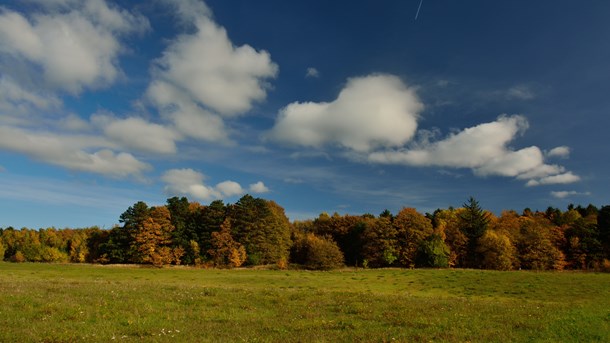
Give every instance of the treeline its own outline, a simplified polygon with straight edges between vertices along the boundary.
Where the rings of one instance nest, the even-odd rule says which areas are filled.
[[[204,205],[176,197],[170,198],[164,206],[149,207],[145,202],[139,202],[128,208],[120,217],[120,224],[107,231],[95,227],[83,229],[0,229],[0,257],[7,261],[20,262],[55,262],[169,265],[188,265],[225,268],[244,266],[272,265],[285,269],[290,265],[311,269],[331,269],[345,265],[369,268],[398,267],[471,268],[505,270],[523,269],[544,270],[580,269],[610,271],[610,206],[570,206],[564,211],[550,207],[544,212],[526,209],[521,213],[506,210],[498,217],[482,209],[475,199],[471,198],[460,208],[439,209],[432,213],[421,214],[412,208],[404,208],[397,214],[385,211],[379,215],[329,215],[324,213],[314,220],[290,222],[281,206],[272,201],[246,195],[234,204],[225,204],[220,200]]]

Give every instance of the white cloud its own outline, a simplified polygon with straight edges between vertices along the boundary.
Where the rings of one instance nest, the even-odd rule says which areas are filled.
[[[91,129],[90,123],[84,120],[80,117],[74,114],[70,114],[65,117],[59,120],[59,128],[72,131],[85,131]]]
[[[168,195],[184,195],[193,197],[203,201],[207,201],[229,197],[242,195],[246,192],[238,182],[228,180],[219,183],[215,186],[209,186],[205,184],[205,176],[201,173],[189,168],[187,169],[172,169],[167,171],[161,178],[166,184],[165,191]],[[250,191],[254,193],[263,193],[268,191],[267,187],[260,181],[249,186]]]
[[[255,193],[266,193],[270,191],[268,187],[261,181],[258,182],[253,184],[252,183],[249,187],[250,192]]]
[[[244,194],[244,191],[240,184],[236,182],[232,181],[225,181],[216,185],[215,189],[216,188],[220,194],[221,194],[228,197],[233,196]]]
[[[580,193],[582,192],[570,191],[552,191],[551,194],[553,197],[561,199],[567,198],[567,197],[575,195],[590,195],[590,193],[588,192]]]
[[[528,186],[537,186],[541,185],[560,184],[567,184],[576,182],[580,181],[580,176],[576,175],[571,172],[567,172],[565,173],[556,175],[552,175],[544,177],[537,179],[533,179],[529,180],[526,184]]]
[[[4,74],[0,78],[0,110],[9,114],[21,114],[30,112],[34,109],[41,109],[43,110],[57,107],[61,104],[61,100],[54,95],[38,91],[27,90]],[[19,112],[17,113],[10,113],[12,112]]]
[[[307,68],[307,69],[305,77],[308,78],[319,78],[320,76],[320,75],[319,71],[315,68],[311,67]]]
[[[174,86],[164,81],[153,81],[147,91],[147,96],[159,110],[162,115],[173,122],[175,127],[180,133],[193,138],[206,141],[225,143],[229,141],[228,133],[225,127],[224,122],[220,116],[204,109],[182,93]]]
[[[274,127],[268,134],[269,138],[281,142],[304,146],[317,147],[332,143],[360,152],[366,152],[379,147],[395,147],[403,145],[412,138],[416,130],[418,114],[424,107],[412,88],[408,88],[399,78],[389,75],[370,75],[365,77],[352,78],[334,101],[318,103],[311,102],[290,104],[281,110]]]
[[[6,9],[0,11],[0,51],[7,56],[11,56],[16,60],[24,59],[41,68],[44,81],[51,86],[76,94],[80,93],[84,88],[96,88],[106,86],[114,81],[120,73],[117,58],[123,49],[119,39],[120,35],[146,30],[149,26],[146,18],[109,6],[103,0],[91,0],[87,1],[77,1],[53,2],[46,6],[47,11],[37,13],[28,18],[16,12]],[[4,65],[3,70],[10,70],[10,66]]]
[[[369,154],[369,161],[377,163],[400,164],[418,166],[432,166],[462,168],[471,168],[475,174],[483,176],[497,175],[529,180],[526,185],[530,186],[542,184],[577,182],[580,178],[570,172],[566,173],[564,167],[545,164],[544,155],[538,147],[533,146],[514,151],[507,146],[519,134],[525,131],[529,127],[526,118],[519,115],[501,116],[494,122],[481,124],[453,134],[442,140],[432,143],[426,140],[409,148],[386,151],[379,151]]]
[[[176,7],[179,13],[184,19],[192,22],[196,29],[194,33],[180,35],[170,44],[156,64],[155,73],[157,78],[177,88],[179,92],[185,93],[195,102],[223,115],[230,116],[243,113],[251,109],[253,102],[265,100],[268,87],[265,80],[276,76],[279,67],[272,62],[269,54],[265,51],[257,51],[249,45],[235,47],[228,37],[226,30],[212,21],[208,9],[199,7],[197,3],[191,1],[184,3],[178,3]]]
[[[496,121],[475,126],[451,135],[446,139],[432,143],[425,142],[420,146],[410,149],[404,149],[370,153],[369,160],[373,162],[411,165],[420,166],[431,166],[481,168],[494,159],[498,166],[508,152],[506,146],[517,134],[528,128],[527,120],[522,116],[501,116]],[[529,154],[521,154],[528,158]],[[512,156],[515,157],[519,160],[519,156]]]
[[[168,171],[162,176],[162,180],[167,184],[165,190],[168,195],[186,195],[194,197],[198,199],[205,200],[217,199],[220,198],[220,194],[211,188],[206,186],[203,184],[204,178],[203,174],[192,169],[173,169]]]
[[[165,154],[174,153],[177,151],[175,142],[179,137],[174,131],[161,125],[148,122],[140,118],[135,117],[123,119],[118,119],[102,115],[93,116],[93,121],[99,123],[103,128],[105,135],[109,138],[125,147],[142,151]]]
[[[569,157],[570,153],[570,148],[566,146],[561,146],[552,149],[546,153],[547,157],[556,157],[565,158]]]
[[[150,169],[150,165],[137,160],[133,155],[124,152],[116,153],[111,150],[115,145],[100,137],[75,135],[61,135],[49,133],[28,131],[12,127],[0,126],[0,148],[25,154],[33,158],[52,164],[61,166],[69,169],[97,173],[115,177],[124,177],[131,176],[140,177],[143,172]]]

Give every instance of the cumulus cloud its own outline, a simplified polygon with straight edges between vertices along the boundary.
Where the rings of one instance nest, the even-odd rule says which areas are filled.
[[[561,146],[552,149],[546,153],[547,157],[554,157],[565,158],[569,157],[570,153],[570,148],[565,146]]]
[[[233,196],[240,195],[244,193],[244,191],[240,184],[236,182],[232,181],[225,181],[216,185],[215,189],[217,189],[219,193],[227,197]]]
[[[240,184],[234,181],[227,180],[219,183],[215,186],[209,186],[205,184],[205,175],[188,167],[187,169],[172,169],[167,171],[161,178],[166,184],[165,191],[168,195],[182,195],[194,197],[200,200],[207,201],[229,197],[243,195],[245,191]],[[251,193],[263,193],[268,190],[263,183],[260,181],[250,186]]]
[[[133,117],[124,119],[119,119],[104,115],[97,115],[92,118],[93,122],[102,127],[104,134],[115,142],[124,147],[142,151],[165,154],[174,153],[177,151],[175,142],[179,137],[174,131],[161,125],[148,122],[140,118]]]
[[[159,110],[162,115],[174,123],[176,130],[189,137],[205,141],[218,142],[224,143],[229,141],[229,135],[223,120],[220,116],[205,109],[179,91],[173,84],[157,80],[152,82],[147,91],[147,96]]]
[[[425,141],[410,148],[404,148],[396,150],[376,151],[368,155],[369,161],[377,163],[398,164],[417,166],[432,166],[462,168],[471,168],[475,174],[483,176],[497,175],[529,180],[525,185],[532,186],[547,184],[568,183],[579,181],[579,177],[570,172],[565,173],[565,169],[561,166],[545,164],[543,152],[537,147],[533,146],[513,151],[508,145],[519,134],[523,133],[528,127],[528,123],[525,117],[518,115],[509,116],[503,115],[493,122],[481,124],[470,128],[465,129],[442,140],[434,142]]]
[[[567,184],[576,182],[580,181],[580,177],[570,172],[560,174],[556,175],[551,175],[547,176],[537,179],[532,179],[527,182],[526,185],[529,186],[550,185],[553,184]]]
[[[98,88],[112,83],[120,73],[117,58],[124,48],[118,39],[122,35],[145,30],[150,26],[146,18],[110,6],[103,0],[89,0],[87,1],[74,1],[50,2],[45,6],[46,10],[35,14],[28,18],[17,12],[5,9],[0,12],[0,51],[18,61],[24,59],[41,68],[44,81],[49,85],[77,95],[85,88]],[[3,70],[10,70],[10,66],[4,65]]]
[[[320,147],[326,144],[335,144],[360,152],[366,152],[379,147],[395,147],[403,145],[412,138],[416,130],[418,114],[424,107],[412,88],[407,87],[399,78],[389,75],[370,75],[350,79],[337,98],[331,102],[321,102],[291,103],[280,111],[274,127],[268,134],[269,138],[279,142],[312,147]]]
[[[140,177],[143,172],[150,169],[150,165],[140,161],[130,154],[124,152],[116,153],[112,150],[113,144],[102,138],[93,136],[67,135],[59,135],[50,133],[32,132],[12,127],[6,127],[0,126],[0,148],[25,154],[36,159],[52,164],[75,170],[97,173],[115,177],[124,177],[131,176]]]
[[[204,178],[203,174],[192,169],[173,169],[167,171],[161,178],[166,184],[165,190],[168,195],[188,195],[203,200],[208,200],[220,198],[221,196],[219,192],[203,184]]]
[[[267,85],[266,80],[275,77],[278,71],[277,65],[271,61],[269,53],[263,50],[258,51],[248,45],[234,46],[227,34],[226,30],[211,19],[209,10],[199,7],[197,2],[177,3],[178,14],[191,21],[195,27],[195,33],[179,35],[164,52],[162,57],[157,60],[155,69],[157,78],[171,84],[181,92],[188,94],[191,99],[199,104],[222,115],[229,116],[244,113],[252,107],[253,102],[261,101],[266,98]]]
[[[255,193],[266,193],[270,191],[268,187],[261,181],[258,182],[253,184],[252,183],[249,187],[250,192]]]
[[[192,27],[193,32],[179,35],[172,40],[160,58],[156,60],[153,66],[153,78],[146,92],[146,97],[159,111],[162,115],[173,123],[176,130],[185,136],[206,141],[224,143],[230,142],[229,133],[223,118],[242,114],[250,110],[255,102],[261,101],[266,98],[268,87],[267,80],[276,77],[279,68],[271,59],[269,53],[263,50],[258,51],[248,45],[236,46],[231,42],[225,29],[214,22],[210,9],[201,1],[188,0],[188,1],[168,1],[180,21]]]
[[[418,166],[442,166],[476,168],[481,168],[482,175],[488,169],[498,169],[507,158],[529,161],[533,155],[538,155],[535,149],[530,149],[523,153],[507,156],[509,152],[505,146],[519,133],[528,128],[527,120],[522,116],[516,116],[502,116],[493,122],[481,124],[464,130],[450,136],[443,140],[432,143],[425,142],[420,146],[410,149],[402,149],[378,152],[374,152],[369,155],[369,160],[373,162],[413,165]],[[488,168],[484,168],[489,164]]]

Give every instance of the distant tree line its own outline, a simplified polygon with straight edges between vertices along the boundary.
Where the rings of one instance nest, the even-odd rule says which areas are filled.
[[[179,196],[168,199],[166,205],[150,207],[144,202],[137,202],[120,216],[120,224],[107,231],[96,227],[81,229],[0,229],[0,257],[9,262],[60,262],[112,264],[187,265],[206,267],[229,268],[244,266],[271,265],[286,269],[290,264],[302,268],[323,270],[337,268],[345,265],[368,268],[395,267],[469,268],[503,270],[525,269],[534,270],[552,270],[575,269],[610,271],[610,206],[569,206],[565,211],[550,207],[544,212],[526,209],[521,213],[505,210],[499,217],[481,208],[478,202],[471,196],[461,208],[438,209],[432,213],[421,214],[412,208],[404,208],[395,215],[386,210],[379,215],[330,215],[323,213],[313,220],[290,222],[281,206],[272,201],[245,195],[234,204],[226,204],[218,199],[205,206]]]

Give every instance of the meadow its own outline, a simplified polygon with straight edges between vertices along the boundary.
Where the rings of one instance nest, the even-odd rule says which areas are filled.
[[[326,272],[291,270],[259,270],[247,269],[229,270],[176,267],[157,268],[68,264],[0,263],[0,342],[108,342],[112,341],[177,342],[235,341],[254,342],[355,342],[466,342],[540,341],[545,342],[610,342],[610,274],[574,272],[554,272],[461,270],[350,269]]]

